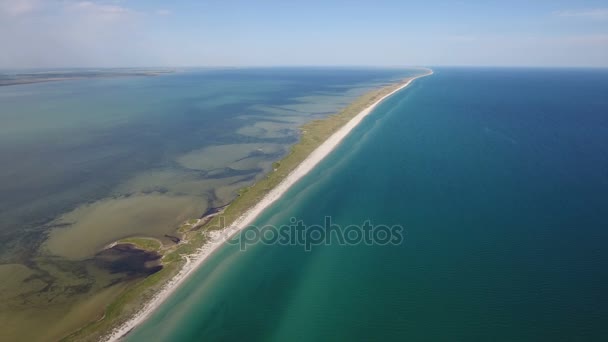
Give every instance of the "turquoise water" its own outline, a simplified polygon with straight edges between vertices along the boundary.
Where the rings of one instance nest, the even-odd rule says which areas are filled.
[[[342,226],[370,221],[376,224],[402,224],[406,231],[405,241],[399,246],[317,246],[307,253],[302,246],[254,245],[243,252],[235,245],[223,247],[200,269],[149,319],[129,335],[128,341],[269,340],[280,341],[317,340],[540,341],[605,340],[608,335],[608,248],[608,217],[608,70],[464,69],[437,69],[433,76],[423,78],[383,103],[323,162],[258,219],[256,224],[288,224],[292,216],[308,224],[321,223],[327,214]]]

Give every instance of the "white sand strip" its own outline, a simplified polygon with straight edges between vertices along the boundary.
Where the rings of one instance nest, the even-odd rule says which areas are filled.
[[[387,98],[406,87],[417,78],[430,75],[434,73],[429,68],[429,73],[412,78],[390,93],[384,96],[363,110],[320,145],[277,186],[273,189],[257,204],[251,208],[228,227],[220,231],[211,232],[210,240],[193,255],[185,256],[186,262],[178,274],[171,279],[141,310],[130,319],[112,331],[104,340],[111,342],[118,341],[152,314],[154,310],[160,306],[195,270],[199,268],[210,255],[224,244],[224,242],[248,226],[269,206],[281,197],[289,188],[303,177],[336,148],[345,137],[380,103]]]

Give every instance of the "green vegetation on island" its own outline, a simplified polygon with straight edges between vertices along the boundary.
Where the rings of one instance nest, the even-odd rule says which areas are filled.
[[[121,239],[115,243],[120,244],[129,244],[134,246],[139,249],[148,251],[152,251],[159,252],[163,244],[158,240],[153,238],[143,237],[134,237],[132,238]]]

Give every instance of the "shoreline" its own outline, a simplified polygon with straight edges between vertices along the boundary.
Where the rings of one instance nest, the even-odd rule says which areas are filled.
[[[366,107],[348,121],[318,146],[303,160],[275,187],[263,197],[260,201],[250,208],[227,227],[223,229],[209,232],[209,240],[193,254],[183,256],[185,263],[177,274],[166,283],[156,295],[128,320],[109,332],[102,340],[110,342],[119,341],[144,321],[190,277],[214,252],[223,246],[225,241],[249,226],[264,210],[276,201],[298,181],[305,176],[334,150],[351,131],[381,103],[386,99],[410,85],[416,79],[434,74],[430,68],[427,73],[409,78],[398,87]]]

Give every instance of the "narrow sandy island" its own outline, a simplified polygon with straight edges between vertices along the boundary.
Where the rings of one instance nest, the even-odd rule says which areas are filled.
[[[387,98],[406,87],[418,78],[433,74],[430,68],[428,73],[408,79],[404,84],[378,100],[360,112],[319,146],[286,177],[281,183],[270,191],[261,201],[251,208],[228,227],[222,230],[210,232],[210,240],[194,254],[185,257],[186,263],[177,275],[170,280],[140,311],[129,320],[115,329],[105,340],[109,342],[118,341],[134,328],[141,323],[177,289],[211,254],[223,245],[225,241],[236,234],[249,225],[269,206],[277,200],[293,185],[303,177],[336,148],[340,143],[376,106]]]

